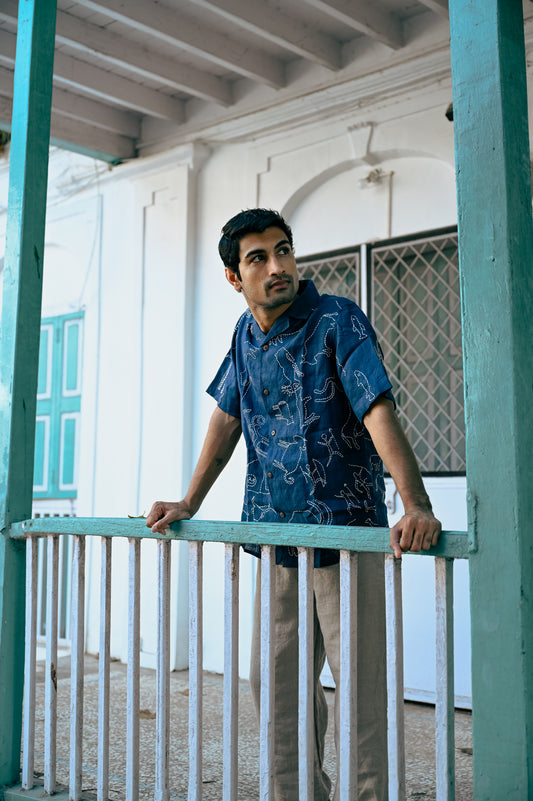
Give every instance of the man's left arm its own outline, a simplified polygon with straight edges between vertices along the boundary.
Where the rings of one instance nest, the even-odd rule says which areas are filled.
[[[392,400],[381,396],[370,408],[363,418],[363,422],[371,436],[375,447],[385,466],[394,481],[404,506],[404,516],[392,527],[390,535],[390,545],[396,557],[400,558],[403,552],[408,550],[417,551],[436,545],[441,531],[441,524],[434,516],[430,500],[425,489],[415,456],[397,417]]]

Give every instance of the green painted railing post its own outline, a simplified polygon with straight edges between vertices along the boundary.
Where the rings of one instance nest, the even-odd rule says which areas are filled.
[[[533,236],[523,17],[522,0],[450,0],[454,125],[456,149],[459,236],[464,338],[469,508],[469,531],[476,549],[470,558],[472,631],[474,796],[476,801],[525,800],[533,797],[533,493],[532,489],[533,425]]]
[[[31,517],[36,396],[41,306],[43,258],[56,6],[54,0],[20,0],[15,74],[6,241],[0,345],[0,528],[2,532],[0,536],[0,786],[19,781],[24,653],[25,567],[24,549],[14,543],[5,533],[12,522]]]

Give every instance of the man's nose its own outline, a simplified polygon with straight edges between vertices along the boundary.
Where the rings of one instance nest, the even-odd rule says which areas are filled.
[[[282,267],[279,261],[277,256],[274,254],[269,257],[268,264],[269,274],[274,275],[279,273],[283,271]]]

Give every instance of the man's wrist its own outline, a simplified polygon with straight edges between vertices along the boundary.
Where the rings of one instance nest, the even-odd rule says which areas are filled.
[[[422,512],[428,514],[433,514],[433,508],[429,496],[425,495],[414,498],[410,498],[408,501],[404,502],[404,506],[405,514],[414,514]]]
[[[182,502],[183,506],[186,507],[188,514],[191,519],[197,512],[202,502],[196,502],[193,500],[189,500],[186,496]]]

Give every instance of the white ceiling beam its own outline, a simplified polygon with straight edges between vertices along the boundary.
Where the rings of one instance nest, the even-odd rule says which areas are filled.
[[[215,12],[234,23],[306,59],[320,64],[330,69],[337,70],[341,67],[342,54],[340,44],[334,39],[315,30],[295,19],[266,5],[263,0],[193,0],[194,4]]]
[[[56,41],[88,53],[102,57],[111,63],[134,71],[139,74],[155,79],[185,93],[226,106],[230,105],[232,101],[231,92],[228,83],[213,75],[195,68],[161,56],[156,52],[150,52],[144,47],[112,32],[58,10],[56,21]],[[1,17],[17,22],[17,0],[2,0]]]
[[[449,13],[448,0],[419,0],[419,2],[430,10],[444,17],[449,18]]]
[[[56,52],[54,62],[54,81],[69,86],[80,89],[110,102],[117,102],[130,109],[151,116],[171,120],[179,124],[184,121],[184,103],[122,77],[67,56],[60,52]]]
[[[78,0],[79,5],[94,10],[144,33],[161,39],[179,48],[239,74],[275,88],[280,88],[285,85],[285,71],[282,63],[266,53],[217,33],[206,26],[191,22],[181,14],[153,0],[112,0]]]
[[[140,116],[105,104],[64,90],[54,85],[52,96],[52,111],[90,125],[133,139],[138,139],[140,135]]]
[[[51,122],[51,144],[80,152],[106,161],[115,162],[135,158],[136,154],[135,142],[129,138],[64,117],[54,113]],[[0,96],[0,125],[7,130],[11,130],[12,106],[11,98]]]
[[[184,103],[173,98],[102,69],[56,51],[54,61],[54,82],[73,87],[110,102],[117,103],[135,112],[173,121],[179,124],[184,121]],[[12,65],[15,60],[16,35],[0,29],[0,61]]]
[[[85,123],[94,125],[132,139],[137,139],[140,135],[140,120],[139,116],[85,97],[73,94],[54,86],[52,96],[52,110]],[[13,94],[13,71],[0,67],[0,94],[12,98]]]
[[[375,5],[373,0],[303,0],[309,5],[361,33],[394,49],[399,49],[404,45],[402,27],[398,19],[392,14]],[[435,2],[435,0],[427,0],[427,2]]]
[[[52,117],[51,126],[51,144],[69,149],[109,161],[121,161],[135,158],[137,154],[135,142],[128,138],[56,114]]]

